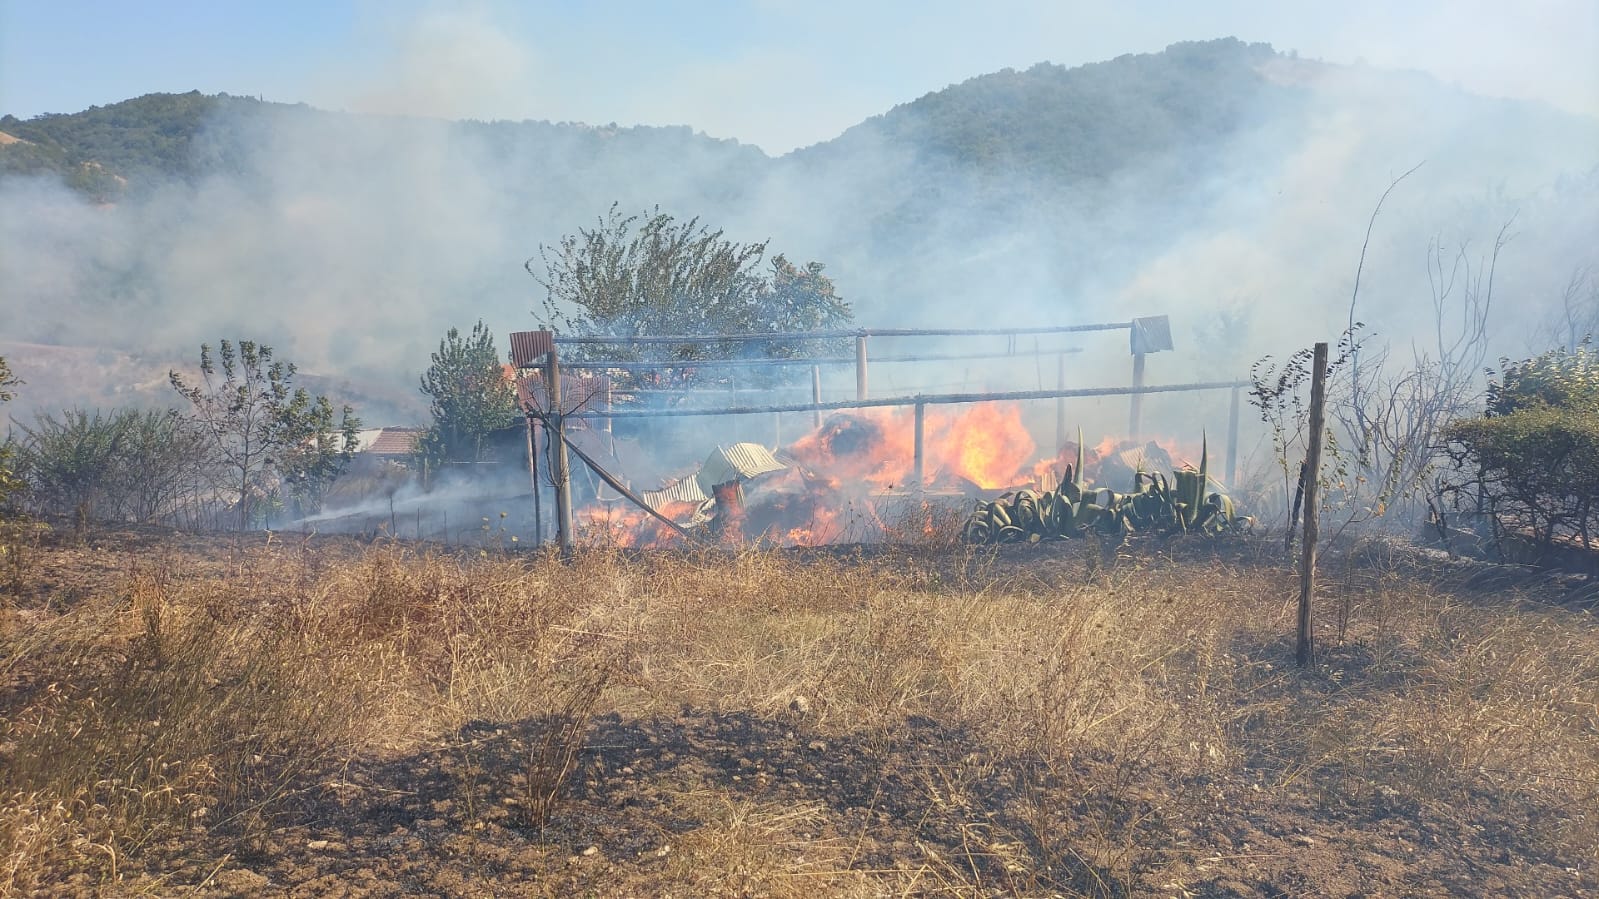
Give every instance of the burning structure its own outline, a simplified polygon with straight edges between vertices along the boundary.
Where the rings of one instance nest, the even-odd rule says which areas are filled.
[[[568,547],[576,535],[619,545],[651,545],[679,539],[793,545],[884,540],[929,527],[938,508],[967,510],[982,497],[1024,490],[1050,492],[1093,476],[1129,480],[1121,489],[1139,491],[1139,472],[1171,467],[1171,447],[1107,439],[1088,462],[1084,447],[1064,441],[1064,400],[1076,397],[1130,397],[1130,433],[1138,435],[1141,398],[1150,393],[1231,390],[1233,394],[1227,462],[1230,480],[1235,457],[1238,395],[1244,384],[1236,381],[1151,386],[1144,383],[1144,357],[1172,347],[1165,317],[1119,323],[989,331],[891,330],[738,335],[556,338],[550,331],[513,334],[513,363],[520,373],[530,444],[545,448],[529,456],[537,505],[541,482],[554,487],[557,538]],[[1129,330],[1133,360],[1131,386],[1065,388],[1065,346],[1035,353],[1060,355],[1061,385],[1056,389],[869,397],[867,339],[873,337],[1008,335],[1007,352],[883,357],[880,362],[918,362],[1015,356],[1017,334],[1057,334]],[[563,402],[562,393],[574,383],[561,369],[557,344],[659,343],[733,346],[781,340],[790,344],[854,339],[854,358],[706,359],[681,355],[673,361],[646,363],[586,359],[576,365],[602,379],[625,372],[627,385],[674,383],[677,370],[728,367],[810,367],[811,397],[805,400],[739,406],[738,389],[718,380],[710,390],[617,388],[607,379],[604,403],[590,396]],[[612,489],[597,487],[575,504],[571,485],[580,481],[565,455],[579,432],[613,434],[613,425],[644,419],[773,416],[774,437],[770,445],[740,440],[715,444],[695,469],[643,476],[625,470],[614,438],[603,462],[578,449],[583,464]],[[1023,417],[1024,402],[1056,400],[1056,443],[1046,460],[1038,461],[1038,443]],[[857,394],[853,400],[823,401],[820,368],[854,361]],[[785,442],[781,439],[783,414],[811,416],[806,433]],[[720,392],[734,397],[728,406],[692,405]],[[1201,476],[1201,497],[1186,504],[1196,507],[1207,501]],[[623,474],[633,474],[640,491],[628,486]],[[540,455],[547,459],[543,481],[538,474]],[[1059,463],[1076,453],[1076,467]]]

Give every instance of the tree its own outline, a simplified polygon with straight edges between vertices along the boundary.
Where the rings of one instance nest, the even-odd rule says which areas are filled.
[[[698,218],[681,221],[656,209],[647,216],[622,216],[614,204],[596,227],[565,236],[556,247],[539,247],[544,272],[535,271],[531,258],[526,267],[547,291],[542,317],[550,327],[567,334],[630,337],[679,334],[707,335],[837,328],[853,320],[849,304],[837,296],[820,263],[795,266],[780,254],[772,259],[769,275],[759,271],[768,243],[740,244],[701,224]],[[673,345],[608,345],[602,351],[607,358],[679,362],[746,354],[744,345],[695,340]],[[769,356],[794,355],[806,349],[791,342],[776,341],[752,348],[755,354]]]
[[[431,466],[446,462],[478,462],[484,460],[485,440],[491,433],[516,421],[517,402],[497,353],[492,334],[479,319],[468,338],[452,327],[431,357],[432,364],[421,380],[421,392],[430,398],[431,425],[419,440],[418,453]]]
[[[257,497],[278,497],[286,486],[304,515],[316,509],[326,488],[354,456],[359,420],[347,404],[336,428],[331,402],[292,385],[297,367],[274,359],[271,347],[253,342],[221,340],[218,357],[213,358],[210,345],[201,345],[200,383],[192,385],[174,370],[168,373],[173,387],[193,406],[192,419],[208,437],[224,471],[228,487],[239,491],[240,530],[249,528]]]

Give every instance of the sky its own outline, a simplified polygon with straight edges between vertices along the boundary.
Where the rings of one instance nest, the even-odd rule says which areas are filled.
[[[1256,2],[1252,0],[1089,2],[861,2],[857,0],[713,0],[674,4],[636,0],[493,2],[279,0],[263,3],[0,0],[0,111],[21,117],[75,111],[153,92],[223,92],[339,110],[462,118],[690,126],[709,135],[756,145],[774,155],[829,139],[872,115],[979,74],[1046,61],[1072,66],[1162,48],[1173,42],[1232,36],[1336,63],[1419,70],[1482,95],[1541,100],[1565,110],[1599,117],[1599,0],[1343,0],[1339,2]]]

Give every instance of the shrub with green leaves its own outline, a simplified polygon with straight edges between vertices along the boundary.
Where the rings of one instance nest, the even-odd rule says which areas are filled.
[[[1552,350],[1534,358],[1514,363],[1501,359],[1502,375],[1489,383],[1487,410],[1488,416],[1499,416],[1541,406],[1580,412],[1599,412],[1599,354],[1584,344],[1573,351],[1562,349]]]
[[[1559,541],[1573,539],[1590,548],[1599,534],[1599,391],[1599,358],[1584,346],[1573,353],[1560,348],[1527,360],[1503,365],[1500,376],[1491,380],[1485,416],[1455,423],[1445,432],[1456,459],[1469,476],[1466,492],[1473,494],[1479,511],[1488,514],[1501,535],[1507,532],[1524,535],[1546,549]]]
[[[45,514],[74,514],[82,520],[112,520],[148,523],[172,520],[184,504],[195,502],[215,472],[205,438],[193,425],[172,411],[116,409],[106,412],[76,409],[38,415],[33,424],[20,426],[23,436],[18,448],[20,478],[26,483],[28,502],[33,511]]]

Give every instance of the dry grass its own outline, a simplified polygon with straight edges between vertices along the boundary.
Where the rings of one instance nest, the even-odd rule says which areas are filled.
[[[316,891],[314,875],[365,876],[427,892],[484,892],[534,880],[551,895],[1139,895],[1344,894],[1387,877],[1390,892],[1568,893],[1594,887],[1599,855],[1599,629],[1589,613],[1449,591],[1376,569],[1341,581],[1323,604],[1321,666],[1309,674],[1291,668],[1289,572],[1194,540],[1159,550],[1124,547],[1114,560],[1083,544],[982,553],[949,546],[860,558],[826,553],[582,554],[568,565],[541,554],[447,554],[395,544],[261,543],[241,549],[175,540],[162,546],[34,547],[32,564],[72,567],[94,554],[109,575],[50,595],[17,591],[0,628],[0,894]],[[353,847],[332,860],[303,860],[306,836]]]

